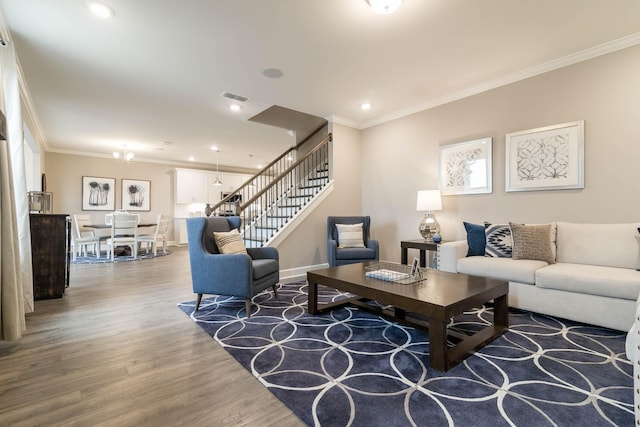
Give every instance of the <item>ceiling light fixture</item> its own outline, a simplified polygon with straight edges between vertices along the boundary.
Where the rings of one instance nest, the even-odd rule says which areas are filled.
[[[366,0],[366,1],[376,13],[381,14],[390,14],[396,11],[400,6],[403,0]]]
[[[113,154],[114,159],[120,162],[123,162],[127,163],[131,162],[134,156],[134,153],[130,152],[123,148],[122,152],[114,151]]]
[[[212,147],[216,152],[216,178],[214,182],[213,183],[214,186],[219,186],[223,185],[223,183],[220,179],[219,174],[219,148],[217,147]]]
[[[229,107],[231,111],[237,112],[241,110],[241,109],[240,105],[236,104],[231,104]]]
[[[106,5],[101,3],[92,1],[88,1],[86,4],[90,11],[95,15],[102,18],[108,18],[113,17],[114,13],[113,9]]]
[[[371,103],[368,103],[366,102],[361,104],[361,109],[363,110],[367,110],[371,109],[372,106]]]

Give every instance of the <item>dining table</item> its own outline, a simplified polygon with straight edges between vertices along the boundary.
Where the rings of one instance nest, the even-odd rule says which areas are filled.
[[[113,225],[104,223],[98,223],[94,224],[85,224],[83,228],[87,228],[99,230],[111,229]],[[130,255],[128,248],[124,247],[116,251],[115,255],[118,256],[126,255]],[[139,223],[137,228],[146,227],[153,227],[157,226],[157,223]],[[109,239],[111,236],[108,234],[104,234],[99,236],[101,241]]]

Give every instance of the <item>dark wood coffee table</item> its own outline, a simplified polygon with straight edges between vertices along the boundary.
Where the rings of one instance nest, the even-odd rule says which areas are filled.
[[[315,315],[346,304],[351,304],[402,323],[428,331],[430,343],[430,366],[441,371],[447,371],[474,352],[505,332],[508,328],[508,282],[476,276],[431,270],[426,271],[424,280],[411,284],[402,284],[365,277],[365,267],[376,263],[360,263],[312,271],[307,273],[308,287],[308,313]],[[494,300],[494,323],[471,335],[450,334],[446,327],[452,317],[479,306]],[[357,296],[332,303],[319,305],[317,290],[318,284],[354,294]],[[384,305],[393,305],[393,310],[375,308],[365,302],[374,300]],[[410,316],[413,312],[427,318],[429,322]],[[456,345],[447,347],[448,340]]]

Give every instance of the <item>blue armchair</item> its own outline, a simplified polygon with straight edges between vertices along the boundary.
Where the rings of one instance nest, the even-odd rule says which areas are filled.
[[[279,256],[276,248],[247,248],[247,253],[221,254],[214,239],[214,232],[227,232],[240,227],[240,217],[206,217],[190,218],[186,219],[193,290],[198,296],[194,312],[199,309],[203,294],[225,295],[245,298],[247,317],[251,316],[251,297],[271,286],[277,299],[276,285],[279,281]]]
[[[328,262],[331,267],[355,263],[371,261],[377,261],[379,258],[379,248],[378,241],[370,238],[370,216],[347,216],[341,217],[333,216],[329,216],[327,220],[327,225],[328,241],[327,246]],[[336,224],[358,224],[363,223],[363,242],[365,247],[359,247],[339,248],[339,236]]]

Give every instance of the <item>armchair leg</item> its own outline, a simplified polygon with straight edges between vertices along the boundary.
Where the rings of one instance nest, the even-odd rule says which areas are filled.
[[[194,312],[198,311],[202,298],[202,295],[204,294],[198,294],[195,308]]]
[[[245,302],[247,317],[248,319],[251,315],[251,299],[246,299]]]
[[[277,289],[277,284],[274,284],[272,287],[274,295],[274,296],[277,300],[278,296]]]

